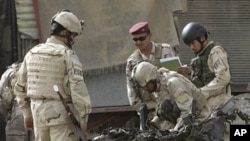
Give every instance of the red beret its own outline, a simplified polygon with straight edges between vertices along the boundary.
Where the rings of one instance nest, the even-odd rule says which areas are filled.
[[[130,28],[129,33],[132,34],[138,34],[145,33],[150,31],[149,27],[148,22],[139,22],[137,23]]]

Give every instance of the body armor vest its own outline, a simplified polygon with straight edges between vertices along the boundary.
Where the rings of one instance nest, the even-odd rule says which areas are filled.
[[[151,61],[147,61],[154,65],[158,67],[159,67],[160,63],[160,60],[162,56],[162,48],[164,47],[163,45],[165,44],[160,43],[156,43],[155,46],[155,50],[154,59]],[[136,61],[131,66],[130,70],[132,71],[133,67],[140,62],[144,61],[140,53],[140,51],[141,50],[137,49],[133,52],[132,57],[133,59],[130,61]]]
[[[58,86],[61,93],[63,97],[67,98],[70,96],[67,96],[63,88],[64,77],[66,74],[66,70],[64,54],[65,54],[67,49],[63,48],[58,49],[47,44],[41,44],[37,47],[31,50],[31,54],[28,64],[27,62],[28,73],[28,77],[27,84],[28,82],[27,92],[30,97],[36,99],[55,99],[60,100],[59,97],[53,89],[53,86],[56,85]]]
[[[208,64],[208,58],[210,53],[212,49],[215,45],[214,44],[210,44],[204,51],[191,60],[191,65],[192,69],[191,80],[198,88],[202,87],[209,83],[215,77],[215,73],[211,71],[210,70]]]

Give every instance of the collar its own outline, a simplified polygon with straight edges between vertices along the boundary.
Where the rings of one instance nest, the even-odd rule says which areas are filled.
[[[196,54],[198,55],[202,54],[207,48],[209,46],[212,44],[214,44],[214,41],[209,41],[211,42],[208,42],[202,50],[198,53]]]
[[[154,55],[155,57],[155,46],[156,46],[154,42],[152,41],[151,40],[152,45],[152,49],[149,57],[148,57],[142,53],[140,52],[142,51],[139,51],[141,55],[143,60],[152,60],[153,58]]]
[[[64,42],[60,40],[53,36],[49,36],[51,37],[47,38],[46,43],[53,44],[59,44],[65,47],[66,48],[70,49]]]

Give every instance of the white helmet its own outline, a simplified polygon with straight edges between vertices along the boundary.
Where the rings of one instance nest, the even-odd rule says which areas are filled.
[[[148,62],[142,62],[140,63],[133,68],[132,73],[131,75],[134,80],[138,82],[141,87],[143,87],[151,80],[153,80],[157,78],[157,67]]]
[[[78,35],[81,34],[82,30],[83,30],[83,26],[84,22],[83,20],[79,20],[73,13],[67,10],[63,10],[58,12],[52,17],[51,22],[51,23],[56,22],[62,26],[69,31],[73,33],[77,33]]]

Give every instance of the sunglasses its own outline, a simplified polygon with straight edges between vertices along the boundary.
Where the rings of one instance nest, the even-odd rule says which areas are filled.
[[[148,35],[147,33],[147,35],[136,38],[133,38],[133,39],[135,42],[139,40],[140,41],[144,41]]]

